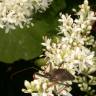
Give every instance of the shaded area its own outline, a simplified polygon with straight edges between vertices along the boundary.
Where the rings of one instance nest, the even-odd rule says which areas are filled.
[[[0,62],[0,77],[1,75],[0,84],[0,91],[2,95],[3,93],[3,96],[30,96],[30,94],[25,94],[21,92],[21,89],[24,88],[24,80],[32,81],[33,79],[32,74],[33,76],[34,72],[35,72],[39,69],[37,68],[38,67],[33,64],[32,63],[31,61],[27,61],[21,60],[19,61],[13,63],[15,64],[8,65],[4,63]],[[23,69],[27,69],[25,68],[30,67],[30,68],[31,69],[25,70]],[[34,69],[36,66],[37,69]],[[31,67],[33,66],[33,68],[31,68]]]

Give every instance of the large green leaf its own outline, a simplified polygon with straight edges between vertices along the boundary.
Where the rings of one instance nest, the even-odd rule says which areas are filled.
[[[49,27],[47,23],[43,21],[37,21],[34,27],[28,28],[30,29],[25,28],[21,30],[22,29],[18,29],[14,31],[14,30],[10,32],[7,34],[2,31],[0,33],[0,61],[7,62],[12,62],[19,59],[26,59],[26,60],[34,58],[37,56],[39,56],[41,52],[41,48],[40,43],[41,45],[42,36],[46,33],[44,32],[48,32],[49,31]]]

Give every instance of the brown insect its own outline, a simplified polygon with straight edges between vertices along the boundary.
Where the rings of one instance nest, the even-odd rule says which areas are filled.
[[[67,70],[62,68],[57,68],[59,69],[53,69],[51,72],[42,74],[38,73],[36,73],[36,74],[44,77],[49,79],[49,80],[53,82],[58,82],[56,81],[60,82],[59,81],[61,82],[70,80],[74,80],[74,76],[68,71]]]
[[[59,94],[64,90],[66,90],[67,92],[66,87],[69,87],[69,84],[65,83],[67,84],[64,84],[64,81],[68,81],[71,80],[71,81],[75,79],[73,75],[68,71],[67,70],[62,68],[57,68],[59,69],[54,69],[50,72],[45,72],[41,74],[42,73],[35,73],[38,75],[48,79],[48,80],[52,83],[48,85],[48,89],[49,88],[52,86],[56,86],[56,84],[65,85],[63,86],[58,90],[56,88],[55,90],[54,92],[53,90],[54,94]],[[37,77],[37,79],[38,79],[38,78]]]
[[[52,69],[51,71],[45,72],[45,70],[41,69],[41,73],[37,72],[35,74],[36,74],[45,78],[46,78],[51,82],[48,86],[49,89],[51,86],[56,86],[56,84],[58,84],[65,85],[63,86],[57,91],[57,88],[55,92],[54,90],[54,94],[58,94],[64,90],[66,90],[65,86],[68,87],[69,87],[69,84],[64,84],[64,81],[71,81],[75,79],[73,75],[67,70],[62,68],[57,68],[59,69],[54,68],[56,69]],[[26,68],[15,73],[10,77],[12,77],[17,74],[19,73],[33,68],[34,69],[38,71],[38,69],[33,67],[28,67],[30,68]],[[34,75],[34,76],[35,76],[36,75]],[[34,79],[35,79],[35,78],[34,77]],[[38,79],[38,78],[37,77],[37,79]]]
[[[42,74],[38,72],[36,74],[48,79],[52,82],[59,82],[71,80],[74,80],[74,76],[68,71],[65,69],[61,68],[55,69],[57,68],[50,70],[52,71],[46,72],[44,71],[46,70],[40,69],[42,72]],[[38,71],[39,69],[32,67],[28,67],[26,68],[25,68],[22,70],[16,72],[11,75],[11,77],[12,79],[14,75],[15,76],[17,74],[30,69],[34,69]]]

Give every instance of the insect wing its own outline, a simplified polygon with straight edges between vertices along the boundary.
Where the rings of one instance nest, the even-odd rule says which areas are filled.
[[[70,72],[65,69],[60,69],[62,68],[58,69],[54,69],[51,74],[51,78],[52,80],[63,81],[74,80],[74,76],[70,73],[68,73]]]
[[[68,71],[67,70],[62,68],[63,69],[59,68],[61,69],[54,69],[49,73],[44,73],[43,70],[40,74],[39,72],[35,73],[35,74],[43,77],[48,79],[53,82],[58,82],[58,81],[62,82],[63,81],[74,80],[75,79],[73,75]]]

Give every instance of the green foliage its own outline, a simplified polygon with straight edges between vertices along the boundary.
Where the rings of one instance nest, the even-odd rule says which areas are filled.
[[[23,29],[17,28],[16,30],[12,30],[8,33],[7,34],[3,31],[5,30],[0,30],[0,61],[8,63],[11,63],[15,61],[20,59],[24,59],[27,60],[32,59],[39,56],[41,53],[41,48],[42,36],[46,35],[47,34],[52,34],[52,35],[56,33],[57,21],[57,17],[58,17],[57,15],[61,9],[65,8],[65,0],[54,0],[54,1],[50,7],[46,12],[40,13],[35,14],[32,22],[34,22],[34,26],[33,27],[31,26],[30,28],[26,28],[26,27]],[[55,33],[50,33],[53,32]]]
[[[40,44],[42,40],[42,36],[46,33],[43,32],[48,32],[50,30],[48,25],[45,21],[41,20],[43,21],[37,21],[34,26],[34,27],[29,28],[29,29],[25,27],[24,29],[18,29],[15,31],[12,30],[12,31],[7,34],[3,32],[0,32],[0,61],[7,62],[12,62],[19,59],[24,59],[26,60],[34,58],[37,56],[39,56],[41,52],[41,44]]]

